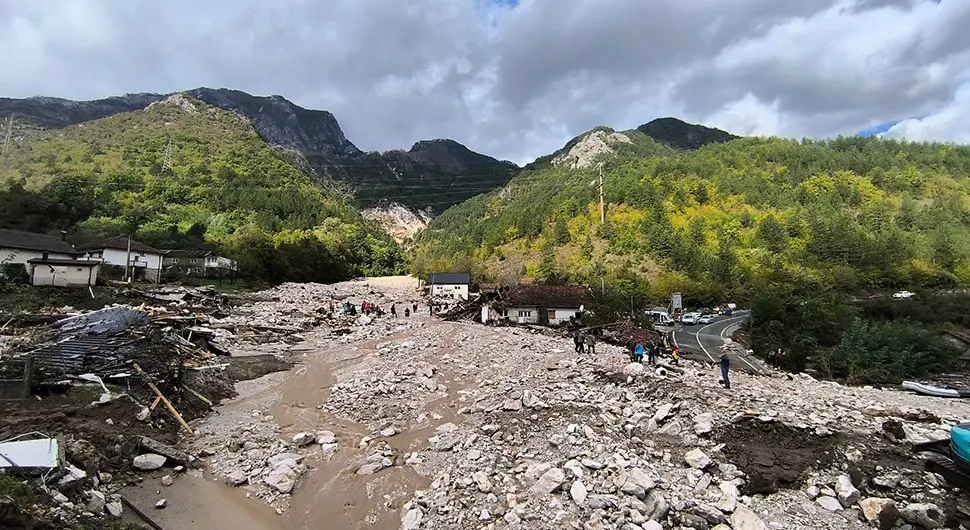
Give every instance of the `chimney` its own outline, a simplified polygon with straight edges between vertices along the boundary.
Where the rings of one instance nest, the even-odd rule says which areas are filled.
[[[65,242],[66,242],[67,232],[63,230],[61,230],[60,233],[60,241]]]

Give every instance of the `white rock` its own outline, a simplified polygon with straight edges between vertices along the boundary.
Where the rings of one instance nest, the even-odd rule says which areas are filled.
[[[122,502],[119,501],[115,502],[110,502],[105,505],[107,512],[112,516],[116,517],[120,517],[123,513],[123,507]]]
[[[320,447],[322,452],[325,457],[332,457],[337,452],[338,448],[338,444],[334,443],[328,444],[321,444]]]
[[[472,479],[475,483],[479,491],[483,493],[487,493],[491,491],[493,486],[488,477],[488,474],[482,471],[478,471],[472,474]]]
[[[229,472],[226,476],[226,482],[233,486],[239,486],[247,482],[248,478],[246,473],[243,470],[237,469]]]
[[[424,515],[420,508],[412,508],[406,513],[402,519],[401,530],[415,530],[420,527]]]
[[[482,509],[482,510],[479,516],[479,520],[482,521],[487,521],[492,519],[492,517],[488,509]]]
[[[135,457],[133,461],[133,466],[139,470],[148,471],[157,469],[163,466],[167,460],[164,456],[156,454],[143,454]]]
[[[166,475],[161,478],[161,481],[162,485],[167,487],[172,485],[173,483],[173,479],[170,475]]]
[[[393,427],[389,427],[380,431],[380,435],[383,437],[391,437],[397,434],[397,430]]]
[[[509,399],[504,402],[502,408],[506,411],[518,411],[522,409],[522,402],[517,399]]]
[[[599,470],[605,467],[605,465],[595,460],[586,458],[580,460],[581,464],[585,467],[594,470]]]
[[[634,377],[643,376],[646,371],[645,367],[640,363],[630,363],[623,367],[622,374],[629,377]]]
[[[704,413],[694,417],[694,431],[698,436],[702,436],[708,434],[713,431],[714,413]]]
[[[293,460],[285,460],[278,463],[263,480],[266,484],[280,493],[290,493],[293,489],[300,474],[299,465]]]
[[[854,505],[860,500],[861,494],[854,486],[852,483],[851,477],[847,474],[838,477],[835,487],[835,490],[839,500],[844,507],[848,508]]]
[[[698,469],[704,469],[711,465],[712,461],[704,452],[699,449],[694,449],[686,454],[684,458],[686,463],[693,468]]]
[[[823,508],[829,511],[834,512],[839,512],[844,510],[841,504],[836,498],[828,496],[824,496],[820,496],[816,499],[816,503]]]
[[[673,403],[665,403],[659,407],[655,414],[653,418],[658,424],[663,422],[669,415],[673,407]]]
[[[585,485],[580,481],[574,481],[570,489],[570,495],[573,500],[577,505],[581,505],[585,502],[588,495],[588,491]]]
[[[650,520],[643,524],[639,526],[644,530],[663,530],[663,526],[659,523],[653,520]]]
[[[471,451],[470,449],[466,455],[466,458],[471,461],[476,461],[480,459],[482,455],[481,451],[476,449],[472,449]]]
[[[335,434],[331,431],[322,431],[316,434],[316,442],[322,445],[331,444],[336,443],[336,438]]]
[[[156,510],[157,509],[162,509],[166,508],[167,504],[167,500],[166,499],[162,499],[158,501],[157,501],[155,505]]]
[[[529,490],[530,495],[535,496],[546,495],[552,493],[561,486],[565,479],[565,474],[562,469],[556,468],[552,468],[545,472],[533,486]]]
[[[767,526],[757,514],[745,505],[739,504],[736,509],[731,515],[729,519],[730,524],[733,530],[768,530]]]
[[[271,467],[276,467],[282,462],[287,460],[291,460],[297,463],[301,462],[305,458],[301,455],[296,453],[282,453],[273,456],[267,459],[267,464]]]
[[[537,407],[542,402],[529,390],[524,390],[522,396],[522,403],[525,407],[532,408]]]
[[[731,513],[736,509],[738,496],[739,493],[736,486],[731,482],[720,482],[719,487],[722,493],[720,500],[717,502],[716,507],[726,513]]]
[[[315,434],[308,432],[301,432],[293,436],[292,440],[293,444],[299,447],[303,447],[309,445],[315,441]]]
[[[89,511],[97,515],[99,515],[103,513],[105,509],[107,500],[105,494],[97,490],[92,490],[88,492],[89,499],[85,507],[87,511]]]

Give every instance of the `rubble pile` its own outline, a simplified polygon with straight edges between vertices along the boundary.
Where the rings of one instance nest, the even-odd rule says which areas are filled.
[[[911,395],[896,390],[847,387],[805,376],[733,374],[731,391],[717,385],[719,373],[704,364],[685,361],[662,377],[649,370],[629,370],[626,348],[604,344],[595,355],[574,354],[570,341],[518,328],[493,328],[467,323],[443,322],[424,317],[409,321],[378,319],[331,338],[329,350],[318,352],[320,362],[340,363],[326,399],[314,406],[323,421],[351,423],[370,433],[338,449],[356,456],[347,472],[380,478],[388,467],[407,466],[429,479],[430,485],[395,504],[402,529],[474,528],[694,529],[831,528],[932,528],[970,523],[969,498],[936,475],[923,471],[919,457],[910,453],[911,444],[947,437],[949,427],[970,417],[970,404]],[[266,440],[272,450],[255,453],[249,464],[266,481],[269,453],[293,449],[304,455],[296,440]],[[381,295],[341,284],[326,293],[333,297],[368,296],[383,304]],[[309,458],[331,457],[338,448],[329,434],[324,443],[313,444]],[[420,436],[419,444],[393,448],[403,435]],[[299,297],[316,295],[289,288]]]

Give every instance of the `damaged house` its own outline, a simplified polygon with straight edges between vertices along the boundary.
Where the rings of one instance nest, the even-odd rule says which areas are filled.
[[[62,232],[60,237],[44,234],[13,230],[0,229],[0,265],[8,266],[13,269],[25,271],[32,285],[39,286],[77,287],[94,285],[97,281],[100,263],[77,259],[83,254],[66,241],[66,233]],[[20,272],[1,271],[0,275],[11,274],[19,276]]]
[[[482,323],[503,321],[524,324],[561,325],[579,317],[584,310],[592,306],[595,301],[591,290],[585,286],[557,286],[520,284],[510,288],[497,299],[482,307]]]

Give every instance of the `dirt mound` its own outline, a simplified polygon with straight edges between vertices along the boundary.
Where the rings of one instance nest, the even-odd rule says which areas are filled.
[[[777,422],[766,423],[752,419],[726,428],[717,433],[717,439],[725,444],[724,453],[729,460],[749,475],[749,481],[746,490],[747,494],[776,492],[781,488],[795,488],[801,485],[805,471],[811,468],[821,469],[829,466],[834,460],[838,436],[819,437],[809,430],[799,430]]]

